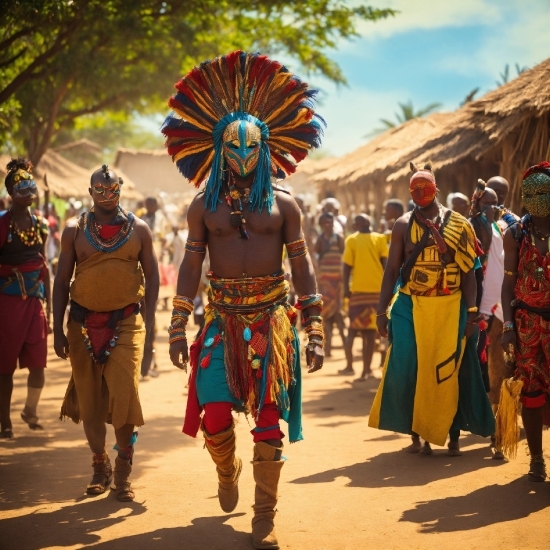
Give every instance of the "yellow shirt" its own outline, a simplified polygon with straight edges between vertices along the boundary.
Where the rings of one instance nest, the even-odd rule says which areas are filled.
[[[383,275],[383,268],[381,262],[381,258],[387,258],[388,254],[388,245],[386,236],[375,232],[367,233],[356,232],[346,238],[343,259],[344,263],[352,267],[352,278],[350,288],[351,292],[374,293],[380,293]]]

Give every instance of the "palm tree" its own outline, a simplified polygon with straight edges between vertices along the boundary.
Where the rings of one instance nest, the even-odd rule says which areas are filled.
[[[473,101],[475,96],[479,91],[479,89],[481,88],[477,87],[472,90],[471,91],[460,104],[461,107],[468,103]]]
[[[509,81],[510,77],[509,64],[506,64],[504,70],[500,75],[501,81],[496,81],[497,87],[499,87],[505,84]],[[526,66],[520,67],[519,63],[515,63],[516,72],[518,76],[530,68]]]
[[[383,127],[373,130],[367,137],[379,134],[391,128],[393,128],[409,120],[422,117],[432,112],[440,107],[441,103],[434,102],[416,111],[411,100],[406,103],[400,103],[398,104],[402,112],[395,113],[397,121],[395,122],[388,119],[380,119],[380,121],[383,125]]]

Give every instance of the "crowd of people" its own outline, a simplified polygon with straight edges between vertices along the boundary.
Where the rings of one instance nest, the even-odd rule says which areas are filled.
[[[85,491],[90,495],[102,494],[113,482],[118,500],[129,501],[135,497],[130,481],[137,430],[144,422],[139,396],[139,383],[155,373],[155,321],[161,281],[171,288],[173,310],[168,331],[170,361],[181,370],[191,366],[184,432],[194,438],[200,430],[218,475],[218,499],[224,513],[237,507],[242,460],[237,456],[233,411],[246,412],[254,419],[252,461],[255,489],[252,533],[254,548],[279,548],[274,527],[280,473],[284,464],[281,419],[287,421],[289,442],[302,440],[301,393],[303,355],[307,374],[320,370],[332,351],[335,324],[345,352],[346,364],[340,375],[354,375],[353,343],[358,335],[363,339],[362,367],[358,382],[371,378],[376,345],[382,354],[383,374],[367,421],[371,427],[410,435],[412,441],[405,451],[425,455],[448,440],[448,455],[460,456],[460,431],[491,438],[495,460],[513,452],[515,425],[495,424],[502,407],[520,407],[531,459],[527,478],[535,482],[547,479],[542,446],[542,425],[548,425],[550,370],[550,163],[543,162],[528,169],[522,178],[523,217],[505,208],[509,183],[499,175],[477,183],[471,197],[453,192],[442,205],[432,165],[411,165],[410,205],[389,198],[378,224],[365,212],[346,219],[334,198],[323,199],[315,216],[271,179],[292,172],[287,156],[298,161],[320,144],[323,122],[313,107],[314,89],[265,56],[235,52],[196,68],[178,82],[162,132],[178,169],[193,185],[205,184],[185,211],[185,225],[162,213],[156,198],[149,198],[133,213],[119,206],[124,184],[107,164],[90,175],[91,208],[72,212],[63,231],[53,208],[41,215],[30,208],[38,195],[30,161],[19,157],[8,164],[5,184],[10,203],[0,214],[0,439],[14,437],[10,414],[15,367],[28,368],[27,400],[20,417],[33,429],[41,429],[37,408],[45,378],[48,333],[53,332],[54,353],[70,362],[72,372],[60,414],[82,424],[92,453],[93,476]],[[117,452],[113,469],[106,449],[106,424],[113,425]],[[191,314],[201,329],[190,347],[186,331]],[[253,76],[260,74],[277,85],[257,88]],[[308,340],[302,355],[298,325]],[[225,83],[223,90],[211,88],[213,82]]]

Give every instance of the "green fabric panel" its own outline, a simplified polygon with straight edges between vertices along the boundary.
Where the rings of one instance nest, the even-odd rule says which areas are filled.
[[[203,347],[200,354],[196,381],[198,401],[201,406],[207,403],[218,402],[230,402],[242,408],[244,403],[236,399],[231,393],[227,383],[225,369],[223,340],[213,348]],[[280,417],[288,423],[289,429],[289,441],[292,443],[303,439],[302,426],[302,390],[299,337],[295,328],[293,328],[294,339],[293,344],[295,357],[293,366],[294,380],[288,389],[281,384],[281,393],[278,405]],[[204,341],[214,337],[220,332],[218,322],[214,321],[209,325]],[[209,366],[203,369],[200,365],[203,358],[212,351]]]
[[[224,346],[222,340],[218,345],[212,348],[203,347],[199,357],[199,363],[196,382],[198,399],[201,406],[207,403],[218,402],[229,402],[242,407],[243,403],[237,399],[231,394],[226,378],[224,358]],[[209,325],[204,341],[214,337],[219,333],[219,324],[215,321]],[[202,359],[211,351],[212,353],[210,363],[206,369],[200,366]]]
[[[467,431],[485,437],[492,435],[495,431],[495,421],[493,412],[483,384],[482,373],[477,352],[478,330],[468,339],[459,373],[459,402],[457,412],[450,431],[457,430]],[[466,309],[464,305],[463,312]]]
[[[381,404],[379,429],[394,431],[407,434],[411,434],[417,373],[417,351],[415,339],[412,309],[412,300],[409,295],[400,293],[392,307],[388,329],[390,342],[392,346],[385,376]]]

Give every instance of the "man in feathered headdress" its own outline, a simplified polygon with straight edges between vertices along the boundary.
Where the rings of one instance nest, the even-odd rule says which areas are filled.
[[[389,336],[390,344],[385,361],[384,376],[376,395],[369,418],[369,426],[412,435],[412,445],[405,450],[415,453],[431,454],[430,443],[443,446],[450,433],[449,452],[451,456],[461,455],[458,441],[461,428],[486,437],[494,433],[494,417],[484,389],[476,348],[475,325],[478,315],[476,304],[476,282],[473,269],[475,257],[475,235],[469,222],[461,215],[442,206],[436,199],[437,191],[435,176],[429,163],[420,168],[411,163],[410,193],[416,207],[397,220],[393,228],[390,251],[383,280],[377,316],[377,327],[382,336]],[[393,296],[397,284],[399,292]],[[422,446],[419,438],[427,442]]]
[[[226,513],[235,509],[238,501],[238,480],[243,462],[236,455],[233,409],[250,413],[255,420],[253,466],[256,485],[253,525],[253,543],[256,548],[278,548],[274,522],[279,476],[284,461],[280,417],[288,422],[290,442],[301,440],[301,379],[299,341],[295,326],[297,311],[288,301],[289,286],[282,268],[283,244],[290,260],[294,287],[300,297],[296,307],[302,311],[302,321],[309,339],[306,354],[310,373],[323,367],[322,299],[316,292],[315,277],[302,232],[300,210],[295,200],[271,181],[296,171],[294,162],[302,161],[310,150],[320,145],[323,120],[315,114],[313,100],[316,92],[280,64],[264,56],[237,51],[197,66],[176,84],[177,92],[168,102],[173,111],[162,125],[168,151],[182,174],[196,186],[205,185],[188,209],[189,238],[180,271],[170,331],[170,360],[181,369],[187,367],[188,349],[185,329],[201,277],[201,268],[208,245],[211,268],[209,298],[201,331],[190,351],[192,369],[184,432],[194,437],[201,427],[208,450],[217,467],[219,504]]]

